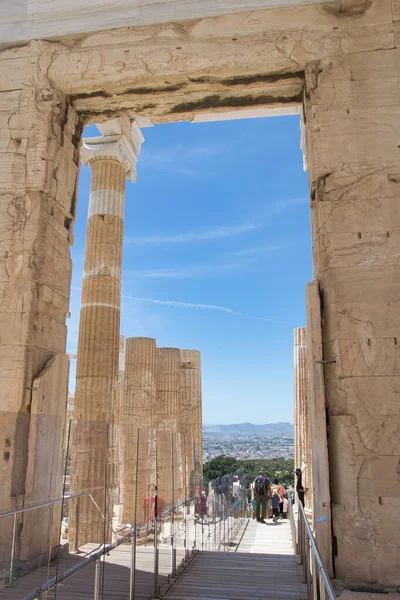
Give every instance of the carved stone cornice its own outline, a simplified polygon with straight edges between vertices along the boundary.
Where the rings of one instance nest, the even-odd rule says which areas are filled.
[[[103,135],[100,137],[82,139],[81,156],[82,164],[89,165],[98,160],[115,160],[121,163],[126,169],[127,177],[135,183],[137,174],[136,164],[141,147],[141,145],[144,140],[139,128],[135,122],[132,122],[129,134],[123,133],[123,127],[120,128],[121,133],[114,133],[110,135]],[[118,132],[118,122],[114,128]]]

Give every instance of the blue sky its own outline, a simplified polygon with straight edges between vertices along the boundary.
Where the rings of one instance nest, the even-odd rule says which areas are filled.
[[[310,222],[307,174],[303,172],[298,115],[208,123],[183,123],[160,125],[143,129],[145,139],[138,163],[138,179],[136,183],[127,182],[126,194],[122,281],[121,334],[156,337],[158,346],[200,349],[202,356],[203,382],[203,419],[205,423],[217,423],[293,421],[293,328],[305,324],[305,283],[312,279]],[[80,297],[91,168],[81,166],[77,216],[72,257],[74,265],[67,351],[76,353],[77,347]],[[70,390],[75,387],[75,364],[72,360]],[[93,125],[84,132],[86,137],[98,135],[97,129]]]

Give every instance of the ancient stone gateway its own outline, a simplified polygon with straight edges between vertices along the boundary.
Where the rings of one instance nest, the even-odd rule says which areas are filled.
[[[84,123],[101,122],[126,114],[140,125],[170,121],[216,119],[239,110],[250,116],[302,111],[305,131],[304,146],[309,171],[315,289],[311,305],[314,331],[321,327],[321,348],[313,352],[314,336],[308,336],[309,360],[323,354],[311,385],[310,396],[324,388],[326,403],[325,431],[327,435],[331,502],[333,563],[336,576],[348,582],[399,586],[399,540],[395,526],[400,498],[399,425],[399,255],[400,113],[399,71],[400,59],[400,8],[397,0],[353,0],[291,5],[292,1],[256,0],[159,1],[156,5],[133,1],[117,4],[90,0],[80,3],[51,2],[23,0],[17,3],[2,2],[0,73],[1,306],[0,399],[4,453],[1,475],[1,506],[24,506],[28,489],[35,497],[45,497],[47,481],[31,483],[36,469],[47,467],[46,449],[36,453],[36,411],[59,419],[60,437],[63,425],[60,408],[66,404],[67,372],[64,362],[71,270],[69,247],[72,243],[81,132]],[[52,476],[59,477],[61,456],[54,456]],[[56,438],[51,448],[62,446]]]

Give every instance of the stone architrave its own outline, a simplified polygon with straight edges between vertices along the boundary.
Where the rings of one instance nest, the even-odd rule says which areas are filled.
[[[148,463],[147,458],[141,450],[138,454],[138,434],[141,438],[140,449],[146,447],[145,438],[152,435],[153,416],[156,400],[156,341],[152,338],[135,337],[126,339],[125,377],[124,382],[124,399],[121,420],[122,426],[121,430],[123,445],[121,456],[123,463],[123,475],[121,481],[121,499],[123,507],[122,522],[127,523],[143,523],[142,511],[147,488],[151,480],[148,476],[148,470],[154,466]],[[135,498],[139,498],[138,503]]]
[[[74,448],[71,471],[71,488],[75,493],[100,486],[108,490],[94,492],[100,511],[89,498],[82,498],[76,511],[71,510],[70,539],[73,545],[102,541],[104,536],[110,541],[114,493],[117,476],[118,456],[115,425],[119,423],[118,406],[119,351],[120,345],[120,304],[125,182],[127,177],[136,181],[136,163],[143,139],[137,124],[124,117],[98,126],[103,136],[98,138],[84,139],[81,154],[82,162],[92,167],[92,175],[89,205],[78,346],[74,416],[77,422],[74,438]],[[101,512],[105,515],[108,521],[105,528]]]
[[[180,351],[180,386],[178,416],[178,431],[183,434],[192,436],[195,446],[198,459],[200,466],[202,463],[202,396],[201,373],[201,356],[199,351],[195,350],[184,349]]]

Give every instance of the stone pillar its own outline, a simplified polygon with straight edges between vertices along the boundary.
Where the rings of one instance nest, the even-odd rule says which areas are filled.
[[[156,402],[154,414],[154,427],[159,430],[166,430],[177,433],[178,429],[178,401],[180,390],[180,371],[179,367],[181,358],[179,348],[157,348],[156,355]]]
[[[304,486],[307,490],[305,497],[305,507],[307,511],[311,512],[312,508],[312,468],[311,445],[311,423],[308,362],[307,349],[307,331],[306,327],[301,327],[294,330],[295,370],[295,466],[302,469],[302,481]]]
[[[399,49],[345,54],[312,62],[306,69],[305,105],[307,152],[311,193],[314,276],[319,285],[322,317],[323,368],[325,385],[335,575],[344,581],[393,587],[400,586],[399,551],[397,530],[400,490],[400,446],[399,442],[400,336],[399,286],[400,222],[399,200],[400,190],[400,112],[398,88],[391,88],[399,73]]]
[[[47,70],[39,68],[45,52],[37,41],[19,50],[18,58],[12,50],[4,51],[0,81],[1,100],[0,157],[0,205],[1,209],[0,260],[0,380],[0,425],[2,445],[0,479],[0,505],[3,512],[59,497],[62,477],[62,438],[64,430],[68,372],[64,365],[72,263],[69,250],[73,237],[81,121],[64,95],[53,88],[47,77]],[[16,558],[19,552],[19,536],[26,523],[41,520],[42,531],[49,531],[49,509],[26,514],[18,520]],[[13,519],[2,519],[0,525],[0,561],[9,561]],[[36,531],[30,540],[24,537],[24,554],[32,559],[48,550],[48,537],[43,534],[38,541]],[[52,532],[59,532],[59,515],[56,509]],[[46,440],[49,434],[51,443],[36,444],[37,439]],[[35,393],[39,381],[41,394]],[[13,78],[17,70],[22,76]],[[53,439],[56,432],[61,439]],[[53,385],[47,385],[50,377]]]
[[[124,381],[125,359],[125,337],[122,335],[119,336],[119,349],[118,372],[118,390],[116,408],[116,414],[114,418],[116,423],[115,433],[117,438],[118,456],[117,472],[118,474],[118,487],[117,485],[118,493],[117,504],[121,506],[121,484],[123,477],[123,446],[124,442],[123,437],[123,416],[124,408],[123,410],[124,398]]]
[[[333,577],[332,550],[332,533],[328,451],[324,373],[322,342],[321,315],[321,303],[318,282],[314,281],[307,284],[306,292],[307,320],[307,345],[309,376],[311,427],[312,491],[312,513],[314,533],[322,561],[330,577]]]
[[[185,446],[178,438],[178,412],[180,388],[180,350],[176,348],[157,348],[156,357],[156,402],[154,414],[154,427],[157,431],[157,443],[158,453],[157,457],[158,493],[162,498],[165,506],[169,506],[174,500],[174,493],[179,499],[182,495],[182,490],[173,486],[172,469],[172,447],[178,448],[178,444],[186,452]]]
[[[136,479],[138,487],[136,496],[140,499],[137,505],[139,512],[143,507],[143,501],[146,494],[147,469],[146,458],[141,451],[137,457],[137,450],[138,430],[141,429],[140,436],[148,436],[153,423],[153,416],[156,400],[156,341],[152,338],[135,337],[126,339],[126,351],[123,414],[122,412],[123,450],[122,456],[123,464],[123,474],[121,485],[124,523],[133,523],[136,515],[138,524],[142,522],[142,515],[135,513]],[[144,443],[139,447],[144,448]]]
[[[201,356],[199,351],[195,350],[180,350],[180,387],[178,417],[178,431],[184,434],[190,434],[194,441],[200,465],[202,464],[202,400],[201,377]]]
[[[73,491],[83,491],[93,487],[106,485],[109,492],[106,499],[102,493],[96,493],[96,498],[108,518],[106,538],[110,539],[113,502],[113,488],[116,480],[118,456],[114,424],[118,422],[118,389],[120,330],[120,302],[125,183],[127,175],[134,181],[136,177],[136,162],[143,138],[136,123],[125,117],[98,126],[103,137],[86,139],[81,152],[82,162],[92,167],[92,178],[89,205],[78,346],[75,403],[75,416],[77,422],[71,473],[71,487]],[[89,499],[83,498],[80,502],[79,527],[79,544],[102,541],[104,527],[100,513]],[[76,544],[76,521],[71,514],[70,539]]]
[[[299,332],[302,328],[295,328],[294,331],[294,464],[295,468],[300,467],[301,461],[301,457],[300,442],[301,438],[300,431],[300,375],[299,362],[298,349],[300,345],[300,337]],[[296,485],[296,478],[294,474],[294,482]],[[297,495],[296,497],[296,503],[297,501]]]

